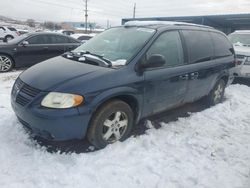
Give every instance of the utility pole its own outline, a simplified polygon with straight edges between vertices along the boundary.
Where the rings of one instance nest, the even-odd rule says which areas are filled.
[[[135,18],[136,8],[136,3],[134,3],[133,14],[133,18]]]
[[[109,20],[107,20],[107,30],[109,28],[110,24],[109,25]]]
[[[87,27],[88,23],[88,0],[84,0],[85,2],[85,31],[87,34],[87,29],[88,25]]]

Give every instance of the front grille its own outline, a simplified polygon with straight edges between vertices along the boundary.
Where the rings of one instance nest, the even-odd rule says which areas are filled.
[[[26,84],[19,78],[18,77],[17,81],[16,81],[12,91],[12,94],[15,99],[16,102],[22,106],[25,106],[33,100],[41,91]]]

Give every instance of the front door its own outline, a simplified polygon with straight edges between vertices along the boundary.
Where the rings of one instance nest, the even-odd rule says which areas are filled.
[[[149,49],[146,54],[145,61],[153,54],[159,54],[165,56],[166,62],[163,67],[145,70],[144,75],[145,84],[144,89],[144,110],[143,115],[146,116],[165,110],[182,103],[187,89],[188,75],[186,71],[186,67],[184,59],[184,56],[181,39],[178,31],[169,31],[160,35],[155,41]]]
[[[26,45],[19,44],[17,48],[16,54],[16,58],[15,56],[17,66],[30,66],[45,60],[48,59],[49,50],[48,39],[47,35],[37,35],[27,39],[28,44]]]

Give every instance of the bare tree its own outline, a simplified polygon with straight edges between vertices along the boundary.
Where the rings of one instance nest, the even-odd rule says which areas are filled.
[[[35,21],[32,19],[27,19],[27,21],[26,21],[28,25],[28,26],[33,27],[35,27]]]

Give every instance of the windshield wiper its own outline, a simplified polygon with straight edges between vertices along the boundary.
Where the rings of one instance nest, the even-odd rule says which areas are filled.
[[[79,52],[75,52],[71,51],[72,52],[67,52],[62,55],[63,57],[77,61],[83,62],[87,61],[92,62],[94,62],[95,65],[110,67],[112,66],[112,62],[109,60],[100,55],[88,52],[88,51]]]
[[[101,61],[105,63],[106,66],[111,67],[112,66],[112,62],[109,60],[105,58],[104,57],[104,56],[89,52],[90,51],[82,51],[84,52],[80,52],[81,56],[85,57],[86,59],[86,56],[88,60],[92,60],[94,59],[90,57],[93,56],[94,56],[101,60]],[[87,55],[91,55],[92,56],[87,56]]]

